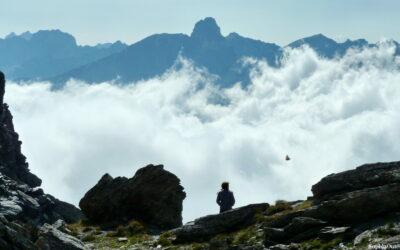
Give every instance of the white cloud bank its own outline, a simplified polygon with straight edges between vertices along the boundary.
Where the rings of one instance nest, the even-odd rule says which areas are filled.
[[[309,187],[327,174],[353,168],[363,163],[400,160],[400,60],[393,56],[394,48],[384,42],[379,48],[351,52],[341,59],[330,60],[320,59],[311,49],[288,50],[283,67],[279,69],[270,68],[263,62],[247,60],[254,67],[251,75],[252,85],[247,89],[242,89],[239,85],[225,90],[218,90],[207,84],[210,80],[205,73],[192,67],[189,63],[179,72],[172,71],[159,78],[120,87],[105,83],[97,85],[88,85],[75,81],[70,81],[64,90],[53,92],[47,83],[24,85],[8,83],[6,97],[13,113],[15,126],[23,142],[23,151],[28,158],[32,171],[43,179],[43,189],[59,198],[77,204],[80,198],[107,172],[114,176],[124,175],[131,178],[137,169],[151,163],[162,164],[181,179],[187,193],[183,213],[185,221],[218,211],[215,199],[221,181],[229,180],[239,206],[257,202],[273,202],[277,199],[304,199],[311,194]],[[212,102],[216,95],[229,99],[229,105],[222,106]],[[285,154],[291,155],[292,161],[284,161]],[[197,88],[205,82],[206,88]]]

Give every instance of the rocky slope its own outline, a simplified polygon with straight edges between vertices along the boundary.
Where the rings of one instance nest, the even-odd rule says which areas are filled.
[[[380,249],[399,246],[400,242],[400,202],[399,198],[400,178],[400,162],[367,164],[345,172],[328,175],[312,187],[313,196],[307,200],[290,202],[284,201],[277,201],[273,206],[266,203],[249,205],[219,214],[205,216],[181,226],[157,235],[148,234],[147,228],[136,221],[111,231],[102,231],[102,228],[74,224],[71,229],[90,246],[96,249],[233,249],[334,249],[366,249],[371,246]]]
[[[62,221],[73,223],[83,218],[81,211],[72,205],[61,201],[46,193],[40,188],[41,180],[35,175],[30,172],[26,158],[21,152],[21,144],[15,131],[13,126],[12,117],[7,104],[3,103],[3,98],[5,90],[5,81],[3,73],[0,71],[0,179],[0,249],[53,249],[54,246],[63,247],[63,249],[85,249],[84,245],[80,243],[80,247],[75,247],[79,245],[79,240],[75,239],[77,245],[73,248],[68,242],[64,244],[63,241],[71,237],[66,234],[61,232],[56,228],[52,227],[51,224]]]

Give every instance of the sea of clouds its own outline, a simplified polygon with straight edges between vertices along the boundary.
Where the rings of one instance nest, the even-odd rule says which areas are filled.
[[[59,198],[77,204],[86,191],[94,185],[105,172],[115,176],[133,176],[137,169],[151,163],[161,164],[180,178],[187,194],[184,204],[183,216],[185,221],[219,211],[215,202],[216,194],[222,181],[229,181],[235,194],[238,206],[259,202],[273,203],[278,199],[294,200],[307,198],[311,194],[310,187],[327,174],[354,168],[365,163],[400,160],[400,59],[394,56],[394,47],[388,42],[383,42],[376,48],[353,50],[343,57],[331,60],[318,57],[314,51],[306,47],[294,50],[286,50],[282,68],[271,68],[265,62],[249,59],[243,60],[251,69],[251,85],[244,89],[238,84],[228,89],[217,89],[212,83],[214,78],[201,69],[196,68],[188,61],[181,59],[184,66],[179,70],[171,70],[160,77],[124,86],[106,83],[91,86],[72,79],[62,90],[52,91],[50,84],[41,82],[29,84],[8,83],[5,98],[14,116],[14,123],[23,143],[22,148],[29,161],[31,170],[43,180],[43,189]],[[285,162],[286,153],[292,158]]]

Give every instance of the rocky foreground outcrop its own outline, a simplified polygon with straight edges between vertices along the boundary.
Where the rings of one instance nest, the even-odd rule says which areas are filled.
[[[326,238],[331,239],[337,237],[347,241],[351,240],[364,231],[386,223],[399,222],[400,208],[400,162],[391,162],[389,163],[379,163],[363,165],[355,169],[336,174],[329,175],[313,186],[312,191],[314,195],[312,198],[312,206],[300,210],[287,213],[268,220],[264,224],[266,245],[272,245],[280,243],[286,243],[300,242],[314,238]],[[297,231],[292,229],[297,227]]]
[[[182,225],[182,203],[186,195],[183,188],[180,184],[180,180],[173,174],[165,170],[162,165],[149,165],[138,170],[132,178],[119,177],[113,178],[106,173],[93,188],[89,190],[81,200],[79,205],[83,212],[89,220],[95,223],[113,225],[127,222],[134,219],[139,221],[152,230],[166,230],[178,227]]]
[[[264,203],[253,204],[228,211],[220,214],[210,215],[199,218],[192,222],[190,222],[181,227],[171,231],[176,237],[174,242],[177,243],[204,241],[209,240],[216,235],[242,229],[256,222],[255,218],[255,214],[264,212],[269,205],[270,204]]]
[[[83,219],[83,215],[79,209],[70,204],[61,201],[46,193],[40,188],[41,180],[35,175],[30,172],[26,158],[21,152],[21,142],[18,135],[14,129],[12,117],[7,104],[3,103],[3,97],[5,90],[5,81],[3,73],[0,72],[0,179],[0,249],[46,249],[36,245],[37,240],[41,237],[41,242],[46,242],[47,236],[40,236],[42,229],[42,225],[46,223],[49,225],[54,223],[58,220],[62,220],[70,223]]]
[[[400,162],[364,164],[356,169],[334,174],[328,175],[312,187],[313,196],[307,200],[291,202],[280,201],[272,207],[267,204],[256,204],[236,209],[220,214],[205,216],[188,223],[179,228],[170,231],[173,236],[173,244],[189,244],[195,242],[202,242],[200,249],[366,249],[368,244],[400,244]]]

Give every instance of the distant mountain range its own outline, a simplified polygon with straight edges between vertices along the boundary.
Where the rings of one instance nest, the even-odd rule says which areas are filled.
[[[40,31],[33,34],[26,32],[20,35],[15,35],[13,32],[4,39],[0,39],[0,69],[6,74],[8,79],[19,80],[41,80],[63,74],[71,70],[119,52],[128,47],[127,45],[120,42],[110,44],[94,46],[78,46],[75,39],[72,35],[56,30]]]
[[[9,79],[18,80],[48,80],[59,86],[71,78],[79,79],[89,83],[97,83],[117,79],[117,83],[126,83],[154,77],[163,73],[174,65],[179,56],[190,59],[196,66],[204,68],[209,72],[217,76],[217,83],[222,87],[227,87],[239,81],[245,84],[248,82],[248,69],[242,66],[241,58],[250,57],[267,61],[270,66],[279,67],[281,58],[283,54],[283,48],[275,44],[243,37],[236,33],[231,33],[227,36],[222,36],[216,21],[212,18],[208,17],[196,23],[190,36],[183,34],[155,34],[129,46],[118,41],[112,44],[100,44],[96,46],[78,46],[73,36],[58,30],[42,31],[33,34],[26,32],[20,35],[11,34],[0,40],[0,70],[4,71]],[[344,55],[349,48],[373,47],[377,44],[371,44],[362,39],[340,43],[320,34],[295,41],[286,46],[293,48],[297,48],[307,44],[322,57],[331,58]],[[395,41],[397,48],[396,53],[400,56],[400,45]]]

